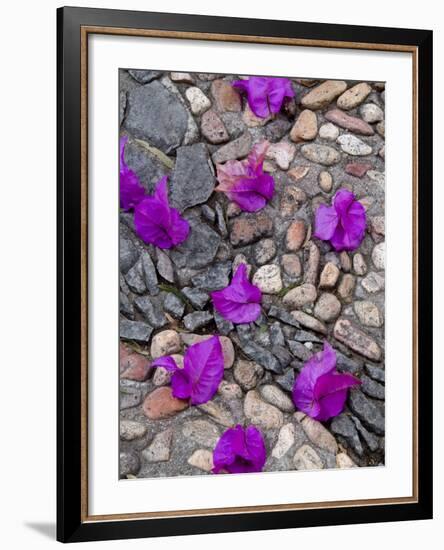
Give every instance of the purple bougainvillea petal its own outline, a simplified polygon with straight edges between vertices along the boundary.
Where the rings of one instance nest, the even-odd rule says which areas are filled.
[[[190,389],[191,403],[195,405],[201,404],[210,400],[215,393],[223,377],[224,369],[224,362],[221,344],[218,336],[214,336],[206,340],[193,345],[188,348],[184,357],[184,368],[176,372],[173,378],[179,375],[187,375]]]
[[[323,204],[320,204],[316,212],[315,219],[315,229],[314,236],[322,240],[330,240],[335,232],[337,227],[339,218],[337,212],[333,207],[329,207]]]
[[[293,389],[293,400],[297,408],[311,417],[321,421],[325,421],[337,415],[342,411],[347,395],[348,389],[360,383],[359,379],[349,374],[341,374],[336,371],[336,355],[334,349],[325,341],[323,351],[317,353],[307,361],[296,380]]]
[[[160,248],[171,248],[183,242],[188,236],[190,229],[188,221],[183,218],[175,208],[170,207],[168,200],[167,185],[167,177],[165,176],[158,182],[153,196],[149,196],[142,200],[135,208],[134,221],[136,232],[141,239]]]
[[[264,441],[261,432],[254,426],[250,426],[245,429],[239,424],[234,428],[230,428],[225,431],[219,440],[213,452],[214,473],[224,472],[231,473],[245,473],[258,472],[262,471],[266,458],[266,451]]]
[[[336,251],[341,251],[343,250],[352,251],[359,247],[365,235],[366,221],[366,215],[364,207],[360,202],[356,200],[354,194],[346,189],[341,189],[336,194],[333,200],[333,205],[330,207],[321,204],[318,208],[315,215],[315,227],[314,236],[320,239],[329,241]]]
[[[278,113],[281,109],[284,102],[285,101],[294,97],[294,92],[290,80],[285,78],[261,77],[251,77],[247,80],[232,81],[232,85],[236,88],[246,93],[248,102],[250,108],[257,117],[265,118],[272,114]]]
[[[247,323],[255,321],[260,315],[261,311],[261,306],[262,294],[259,288],[249,282],[247,275],[246,264],[240,264],[235,273],[230,284],[225,288],[221,290],[212,292],[211,296],[215,309],[222,317],[235,323]]]
[[[263,173],[263,163],[269,144],[266,140],[253,147],[247,159],[242,161],[229,161],[223,165],[217,165],[217,177],[219,184],[214,190],[224,192],[230,200],[236,203],[243,211],[253,212],[257,211],[264,207],[267,203],[273,197],[275,184],[273,177],[271,175]]]
[[[273,177],[267,174],[266,174],[250,179],[245,178],[238,180],[232,187],[229,194],[230,199],[234,202],[236,202],[241,209],[248,212],[255,212],[263,208],[273,196],[274,190],[274,181]]]
[[[172,395],[177,398],[182,399],[187,399],[191,397],[193,392],[193,387],[192,382],[188,373],[183,369],[178,369],[173,375],[171,379]]]
[[[120,184],[120,205],[123,210],[128,210],[132,209],[142,200],[145,195],[145,190],[141,184],[137,176],[127,165],[124,158],[125,147],[128,140],[127,136],[120,137],[120,176],[119,180]]]
[[[172,356],[163,356],[154,360],[151,364],[152,367],[164,367],[167,371],[171,372],[175,372],[179,368],[177,364]]]

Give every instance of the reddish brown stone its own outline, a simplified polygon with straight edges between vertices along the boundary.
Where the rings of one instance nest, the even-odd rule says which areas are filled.
[[[369,170],[372,168],[372,165],[367,163],[350,163],[346,165],[345,170],[346,173],[356,177],[362,178],[367,172]]]
[[[215,100],[218,111],[240,112],[242,107],[240,95],[232,86],[230,82],[219,79],[212,82],[211,92]]]
[[[150,376],[152,369],[150,362],[143,355],[136,353],[122,343],[120,345],[120,376],[121,378],[139,381],[145,381]]]
[[[381,350],[378,344],[369,336],[345,319],[338,319],[335,325],[333,334],[335,338],[347,346],[354,351],[372,360],[377,361],[381,360]]]
[[[370,125],[360,118],[351,116],[344,112],[339,109],[333,109],[324,114],[327,120],[336,124],[355,133],[363,135],[374,135],[374,130]]]
[[[263,237],[268,237],[272,236],[273,228],[273,223],[270,217],[263,213],[251,215],[246,215],[234,219],[231,229],[230,238],[231,244],[234,246],[243,246],[255,242]]]
[[[292,222],[287,230],[286,237],[286,246],[289,251],[295,252],[299,250],[303,243],[306,235],[306,229],[305,224],[303,220],[296,220]]]
[[[210,143],[214,144],[218,144],[223,143],[229,140],[229,136],[227,131],[222,121],[218,115],[212,110],[208,110],[202,115],[201,124],[201,131],[203,135]]]
[[[188,408],[189,404],[188,400],[184,400],[173,397],[171,387],[160,387],[151,392],[146,398],[143,404],[143,411],[146,416],[151,419],[154,420],[162,419],[170,417]]]

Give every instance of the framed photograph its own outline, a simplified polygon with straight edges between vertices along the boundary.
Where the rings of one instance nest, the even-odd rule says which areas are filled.
[[[67,542],[421,519],[432,518],[432,31],[61,7],[58,16],[58,540]]]

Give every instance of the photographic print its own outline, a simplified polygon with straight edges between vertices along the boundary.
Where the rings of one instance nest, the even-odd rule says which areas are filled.
[[[120,479],[290,471],[384,466],[385,391],[384,328],[385,280],[385,91],[384,82],[329,80],[309,75],[273,77],[251,75],[182,73],[140,69],[119,69],[119,103],[120,229]]]

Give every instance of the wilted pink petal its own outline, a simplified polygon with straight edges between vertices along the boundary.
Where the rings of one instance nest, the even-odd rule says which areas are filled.
[[[134,171],[129,168],[126,163],[124,157],[125,146],[128,140],[127,136],[120,137],[120,205],[123,210],[129,210],[133,208],[142,200],[145,195],[145,191]]]
[[[354,194],[346,189],[341,189],[336,193],[331,207],[321,204],[318,208],[315,215],[315,227],[314,236],[322,240],[330,241],[331,245],[338,251],[346,250],[351,251],[359,247],[364,237],[366,225],[366,215],[364,207],[360,202],[356,200]]]
[[[188,221],[181,216],[178,210],[169,206],[167,190],[167,177],[165,176],[158,182],[153,196],[148,196],[139,203],[135,209],[134,221],[136,232],[144,242],[153,244],[161,248],[171,248],[183,242],[188,236],[190,229]]]
[[[230,428],[225,431],[219,440],[213,452],[214,473],[224,472],[231,473],[242,473],[261,472],[266,460],[266,452],[263,438],[261,432],[254,426],[250,426],[245,429],[239,424],[234,428]]]
[[[260,289],[249,282],[247,275],[246,265],[242,263],[237,269],[233,277],[230,285],[221,290],[212,292],[211,296],[215,309],[222,317],[235,323],[248,323],[254,321],[260,316],[262,295]]]
[[[152,363],[153,367],[163,367],[173,373],[171,380],[172,393],[174,397],[182,399],[190,399],[191,404],[197,405],[209,401],[215,393],[223,377],[224,369],[224,363],[222,349],[218,336],[213,337],[189,347],[186,352],[184,358],[184,365],[183,369],[179,369],[172,356],[164,356],[157,359]]]
[[[230,200],[234,202],[244,211],[253,212],[257,211],[264,207],[268,201],[272,199],[274,192],[274,180],[271,175],[263,173],[263,163],[269,143],[265,141],[254,146],[249,154],[248,159],[241,161],[229,161],[223,165],[217,164],[217,176],[219,184],[214,190],[224,192]]]
[[[232,81],[232,85],[236,88],[246,93],[249,106],[255,115],[261,118],[266,118],[271,114],[275,114],[279,112],[284,102],[285,101],[294,97],[294,92],[290,80],[286,78],[264,77],[251,77],[247,80]]]
[[[336,354],[331,346],[325,341],[323,351],[316,353],[307,361],[296,380],[293,389],[293,400],[297,408],[309,416],[323,422],[337,415],[342,412],[349,388],[361,383],[358,379],[349,374],[341,374],[336,371]]]

